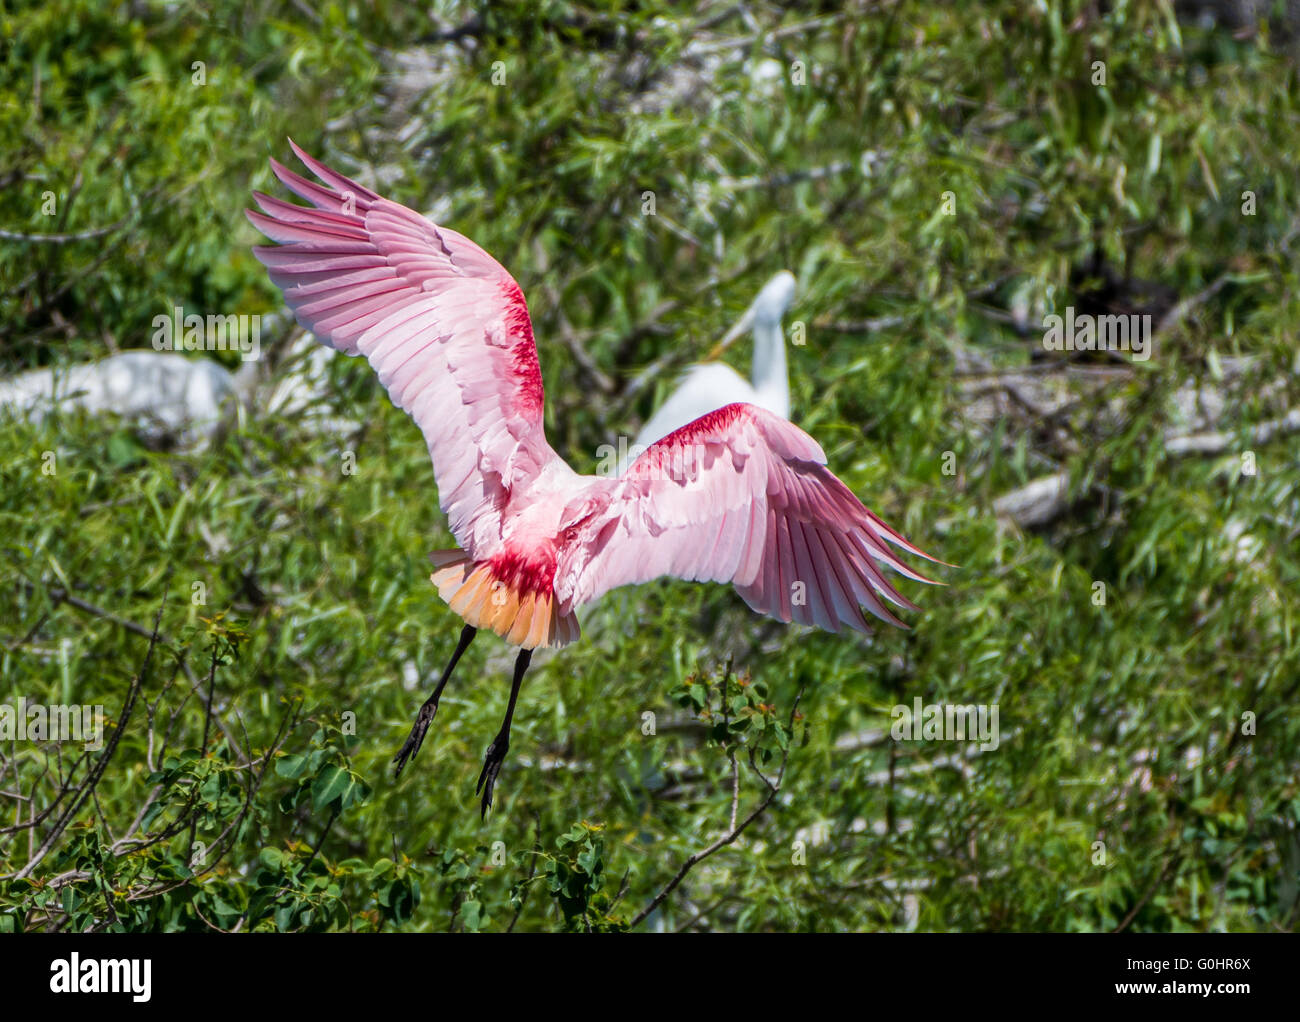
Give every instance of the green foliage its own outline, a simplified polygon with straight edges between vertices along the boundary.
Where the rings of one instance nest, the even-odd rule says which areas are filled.
[[[769,688],[762,682],[755,683],[751,675],[733,676],[728,666],[715,689],[709,679],[690,675],[672,695],[679,705],[691,711],[708,726],[708,739],[732,751],[749,743],[763,763],[768,763],[778,751],[788,750],[790,738],[785,727],[777,717],[775,707],[767,702]],[[764,738],[770,739],[771,745],[763,743]]]
[[[626,928],[626,921],[609,913],[613,904],[605,888],[604,840],[598,835],[604,827],[581,823],[557,839],[557,853],[545,856],[547,888],[562,911],[565,930],[588,932],[616,932]]]
[[[395,782],[390,761],[455,643],[460,624],[429,588],[427,551],[450,546],[422,439],[360,363],[335,359],[321,413],[351,422],[339,431],[254,407],[204,450],[162,451],[131,423],[72,414],[0,423],[0,700],[100,706],[105,746],[0,740],[0,930],[615,930],[619,929],[1292,930],[1300,920],[1299,497],[1295,433],[1254,431],[1295,407],[1300,278],[1295,259],[1300,90],[1295,62],[1266,24],[1250,39],[1176,20],[1168,3],[846,4],[811,13],[781,6],[568,4],[422,5],[354,0],[274,7],[237,0],[198,5],[58,0],[6,5],[0,25],[0,367],[6,373],[149,346],[151,318],[171,310],[272,314],[283,302],[249,249],[260,240],[241,215],[253,189],[281,193],[266,158],[290,159],[284,137],[474,239],[512,270],[528,296],[544,370],[549,440],[581,472],[670,393],[676,368],[704,356],[773,271],[794,270],[807,344],[789,348],[794,416],[873,511],[955,568],[930,566],[948,588],[908,585],[910,630],[838,637],[756,618],[728,588],[664,582],[611,594],[583,615],[581,643],[534,658],[491,814],[480,824],[473,784],[508,697],[509,654],[484,636],[462,660],[419,756]],[[1002,384],[1008,370],[1056,375],[1038,340],[1044,315],[1111,302],[1181,318],[1162,329],[1150,362],[1075,359],[1076,392],[1047,414],[1028,412]],[[1000,708],[999,747],[892,740],[893,709],[914,700]],[[1058,469],[1070,476],[1069,503],[1051,524],[1020,530],[992,513],[997,497]],[[1222,451],[1174,457],[1164,436],[1184,425],[1175,396],[1221,404]],[[294,336],[281,318],[262,343],[279,354]]]

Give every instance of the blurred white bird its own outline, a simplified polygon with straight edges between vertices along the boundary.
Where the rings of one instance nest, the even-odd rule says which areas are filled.
[[[78,408],[95,417],[111,413],[137,421],[143,435],[154,441],[173,437],[185,448],[200,443],[214,430],[220,418],[223,403],[232,395],[246,393],[252,381],[256,363],[244,362],[238,375],[211,361],[181,353],[150,350],[127,350],[95,362],[32,370],[0,382],[0,410],[39,423],[51,410]]]
[[[782,320],[793,299],[796,283],[793,273],[781,271],[767,282],[741,318],[710,353],[707,360],[688,369],[683,375],[676,390],[641,429],[620,468],[620,473],[636,455],[673,431],[707,413],[738,401],[756,405],[788,420],[790,415],[789,388]],[[751,383],[725,363],[715,361],[739,336],[752,327],[754,342]]]

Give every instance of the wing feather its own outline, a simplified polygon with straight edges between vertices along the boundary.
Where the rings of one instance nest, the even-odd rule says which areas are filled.
[[[500,264],[467,238],[381,196],[308,156],[291,142],[295,154],[322,183],[314,182],[271,160],[274,175],[310,208],[254,192],[260,211],[247,211],[250,222],[279,245],[254,248],[300,323],[322,342],[346,354],[367,357],[393,402],[414,417],[427,441],[443,508],[455,537],[470,556],[480,560],[498,553],[509,501],[558,458],[545,439],[542,420],[544,395],[531,325],[522,291]]]
[[[903,624],[885,606],[916,607],[892,587],[880,566],[926,582],[888,549],[891,543],[933,561],[875,516],[826,468],[826,458],[817,443],[791,423],[753,405],[733,404],[705,415],[654,444],[613,481],[588,517],[571,529],[558,557],[555,592],[564,613],[616,587],[667,575],[690,579],[732,582],[751,608],[782,620],[813,624],[834,632],[846,627],[868,632],[864,611],[895,624]],[[801,599],[794,599],[794,583],[802,583]]]

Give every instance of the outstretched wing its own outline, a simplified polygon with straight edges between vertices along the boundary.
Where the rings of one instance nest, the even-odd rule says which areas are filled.
[[[321,341],[348,355],[365,355],[394,403],[414,417],[428,443],[443,511],[458,542],[472,558],[490,557],[499,550],[502,514],[512,491],[525,487],[556,456],[544,437],[541,374],[528,311],[520,288],[504,268],[473,242],[352,181],[306,155],[291,141],[294,152],[324,184],[313,183],[272,160],[273,173],[293,192],[313,204],[310,209],[254,192],[262,212],[246,211],[251,223],[279,245],[253,249],[301,323]]]
[[[862,610],[902,626],[884,603],[917,609],[891,586],[880,564],[917,581],[930,582],[893,555],[891,544],[933,561],[874,515],[827,468],[821,446],[796,426],[752,404],[732,404],[701,417],[649,447],[608,490],[603,503],[575,527],[558,560],[555,589],[565,609],[591,601],[610,589],[667,575],[690,580],[732,582],[751,608],[782,620],[816,625],[836,633],[843,627],[869,632]]]

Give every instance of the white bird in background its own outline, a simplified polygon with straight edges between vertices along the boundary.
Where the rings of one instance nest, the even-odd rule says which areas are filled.
[[[656,441],[705,414],[732,403],[741,402],[759,406],[785,419],[790,417],[789,388],[782,320],[793,299],[796,283],[793,273],[781,271],[767,282],[741,318],[710,353],[707,360],[688,369],[674,392],[641,429],[626,460],[630,461]],[[753,331],[752,383],[726,364],[715,360],[751,326]]]

